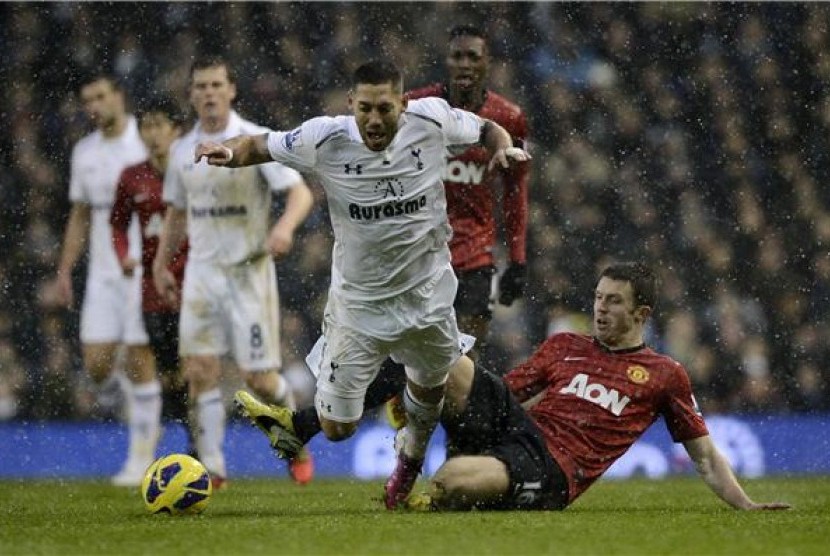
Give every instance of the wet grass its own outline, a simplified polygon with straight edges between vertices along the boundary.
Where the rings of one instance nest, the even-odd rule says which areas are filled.
[[[764,479],[743,482],[754,499],[791,502],[796,508],[786,512],[735,512],[722,503],[697,479],[607,481],[599,483],[567,510],[559,513],[520,513],[411,514],[384,511],[379,500],[381,481],[320,480],[301,488],[283,480],[235,480],[228,490],[216,493],[204,515],[179,518],[146,514],[137,491],[114,488],[103,482],[0,481],[0,554],[150,554],[154,555],[245,554],[252,556],[306,554],[442,554],[522,554],[825,554],[830,536],[830,477]]]

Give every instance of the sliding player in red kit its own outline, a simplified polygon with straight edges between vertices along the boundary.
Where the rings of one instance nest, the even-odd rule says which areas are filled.
[[[417,511],[485,509],[546,510],[565,509],[596,481],[661,416],[673,440],[683,444],[701,478],[714,493],[733,508],[747,510],[787,509],[788,503],[758,503],[749,498],[737,480],[726,457],[715,447],[693,396],[687,373],[680,363],[644,345],[644,329],[657,299],[657,280],[652,268],[639,263],[616,263],[603,270],[594,293],[593,336],[559,333],[546,340],[528,360],[509,372],[504,379],[471,365],[454,369],[449,378],[442,421],[455,451],[430,480],[430,492],[409,497],[408,506]]]
[[[187,401],[186,386],[181,379],[178,352],[178,328],[179,308],[168,304],[157,291],[153,283],[152,264],[157,251],[166,206],[162,199],[162,184],[170,146],[180,133],[182,120],[178,107],[171,98],[161,97],[147,102],[139,113],[139,132],[150,153],[148,160],[124,170],[117,185],[116,200],[111,213],[111,221],[114,247],[124,274],[132,275],[139,263],[130,257],[128,230],[133,214],[137,215],[141,229],[142,310],[163,391],[163,413],[166,418],[182,422],[190,433],[187,423]],[[171,270],[181,284],[188,246],[185,241],[171,264]]]

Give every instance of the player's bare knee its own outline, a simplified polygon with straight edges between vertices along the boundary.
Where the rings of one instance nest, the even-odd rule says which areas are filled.
[[[328,440],[335,441],[345,440],[353,435],[357,429],[357,423],[344,423],[322,418],[320,421],[322,431]]]
[[[276,373],[268,372],[245,372],[244,379],[247,387],[253,391],[260,399],[267,400],[273,399],[276,391],[276,384],[280,379]]]
[[[145,345],[129,346],[127,353],[127,366],[126,373],[131,382],[140,384],[149,382],[156,378],[156,367],[154,355],[149,346]]]
[[[442,510],[463,510],[471,508],[473,503],[470,497],[471,487],[471,469],[463,458],[451,458],[445,462],[430,481],[430,490],[434,505]]]
[[[183,363],[183,373],[193,392],[204,392],[218,385],[219,373],[219,365],[218,360],[214,361],[210,357],[196,356],[186,357]]]
[[[438,404],[444,397],[445,386],[443,384],[435,387],[423,387],[408,380],[407,387],[414,398],[421,403],[433,405]]]

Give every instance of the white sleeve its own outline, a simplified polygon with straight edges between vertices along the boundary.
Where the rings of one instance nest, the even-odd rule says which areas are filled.
[[[274,162],[260,165],[257,167],[268,184],[271,190],[275,192],[283,191],[292,187],[302,181],[302,177],[299,172],[282,164]]]
[[[185,209],[187,206],[187,200],[186,191],[181,181],[179,170],[179,145],[175,143],[171,146],[171,157],[165,173],[163,184],[163,193],[162,197],[164,202],[173,206],[179,209]]]
[[[317,148],[321,141],[338,130],[337,122],[334,118],[326,117],[318,117],[306,121],[295,129],[287,132],[279,131],[268,133],[267,144],[271,156],[275,161],[300,170],[313,169],[317,162]]]
[[[77,143],[72,150],[70,166],[69,198],[72,203],[85,203],[89,204],[90,200],[87,187],[86,188],[80,174],[80,157],[78,145]]]
[[[437,97],[426,97],[421,99],[410,101],[407,107],[407,111],[432,119],[440,123],[444,136],[444,145],[466,145],[478,143],[484,124],[484,120],[476,114],[460,109],[451,107],[445,100]]]

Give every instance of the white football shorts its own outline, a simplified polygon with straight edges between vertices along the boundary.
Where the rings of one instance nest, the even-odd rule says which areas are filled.
[[[141,298],[141,273],[139,267],[133,276],[128,278],[121,275],[102,276],[98,275],[88,275],[86,283],[80,318],[80,339],[83,344],[123,343],[129,345],[145,345],[150,342],[143,320]]]
[[[279,304],[275,266],[270,256],[264,255],[237,265],[224,266],[193,260],[188,261],[183,286],[180,325],[179,351],[181,355],[213,355],[220,356],[230,353],[241,371],[262,371],[279,369],[281,365],[279,323]]]
[[[388,300],[364,303],[347,303],[330,292],[324,320],[324,333],[309,358],[309,366],[317,376],[315,403],[319,414],[323,417],[340,422],[356,422],[362,415],[365,393],[387,356],[405,366],[407,377],[413,382],[426,388],[440,386],[445,382],[450,368],[463,354],[461,338],[457,325],[453,304],[458,282],[451,266],[436,273],[435,278],[416,290]],[[315,350],[319,357],[316,362],[310,359]]]

